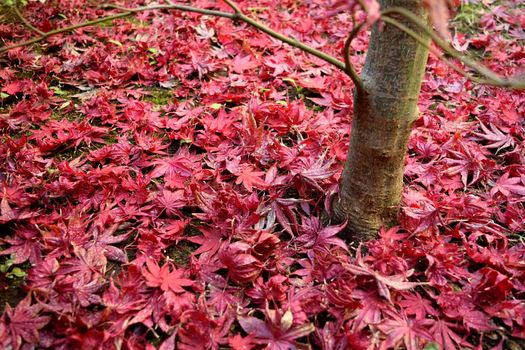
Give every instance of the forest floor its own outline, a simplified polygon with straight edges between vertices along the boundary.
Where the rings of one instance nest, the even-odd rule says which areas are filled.
[[[405,173],[405,186],[398,226],[381,229],[376,240],[348,245],[336,235],[344,228],[321,220],[337,190],[348,144],[352,117],[352,84],[342,71],[244,25],[226,19],[159,9],[50,37],[41,43],[0,54],[0,311],[0,348],[111,349],[309,349],[464,349],[525,349],[525,93],[472,83],[431,54],[420,97],[420,115],[410,140]],[[451,22],[452,44],[500,74],[513,77],[525,64],[525,7],[522,1],[470,1],[463,4]],[[347,12],[328,7],[323,1],[240,1],[241,9],[273,28],[339,58],[352,21]],[[42,32],[119,12],[96,7],[96,1],[30,1],[19,10]],[[22,24],[11,7],[0,8],[0,45],[20,42],[37,35]],[[352,64],[362,67],[369,38],[365,31],[353,41]],[[224,3],[198,0],[192,6],[230,11]],[[137,0],[126,1],[128,7],[145,5]]]

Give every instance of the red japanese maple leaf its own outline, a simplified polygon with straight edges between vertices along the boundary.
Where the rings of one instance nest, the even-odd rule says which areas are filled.
[[[361,258],[360,247],[358,249],[356,261],[357,265],[350,263],[344,263],[342,264],[345,269],[355,275],[360,276],[370,276],[375,279],[378,287],[378,291],[381,296],[390,302],[392,301],[390,292],[388,287],[392,288],[395,290],[408,290],[420,285],[424,285],[426,283],[422,283],[403,281],[406,277],[402,275],[397,275],[385,276],[377,272],[365,264]]]
[[[29,295],[21,301],[19,303],[13,310],[9,304],[6,304],[5,312],[0,320],[6,325],[11,335],[12,345],[13,349],[19,349],[22,343],[25,342],[36,345],[39,343],[39,330],[43,328],[50,320],[50,316],[44,316],[40,315],[41,306],[37,304],[31,306],[31,296]]]
[[[171,175],[178,174],[182,176],[187,177],[191,176],[194,167],[194,163],[195,159],[186,151],[180,151],[179,154],[171,158],[161,158],[156,160],[152,162],[152,165],[155,165],[155,169],[150,173],[151,178],[156,178],[164,175],[166,176]]]
[[[168,216],[171,216],[177,213],[177,209],[184,207],[186,203],[186,197],[184,191],[180,190],[174,192],[167,190],[162,190],[159,195],[154,201],[165,211]]]
[[[184,270],[173,268],[170,263],[166,263],[161,267],[154,261],[150,259],[146,259],[146,268],[142,268],[142,273],[146,280],[146,285],[153,287],[160,287],[164,291],[170,290],[175,293],[182,293],[186,291],[182,287],[193,285],[193,281],[183,277],[185,273]]]
[[[510,173],[506,172],[494,183],[491,183],[495,186],[491,189],[490,193],[493,197],[498,192],[502,194],[503,196],[508,197],[512,194],[511,193],[523,196],[525,196],[525,185],[522,184],[522,179],[518,177],[510,177]]]
[[[422,348],[422,344],[429,340],[433,339],[427,327],[433,321],[429,319],[413,319],[406,316],[403,312],[400,314],[389,312],[389,317],[377,326],[379,329],[387,335],[386,341],[382,343],[380,348],[383,349],[397,348],[400,343],[404,344],[407,350],[417,350]]]
[[[458,326],[438,318],[434,321],[432,326],[429,331],[431,334],[433,339],[438,342],[444,350],[455,350],[464,346],[471,347],[471,345],[465,341],[455,332],[450,327],[458,327]]]
[[[406,314],[409,315],[414,315],[418,319],[424,319],[427,315],[434,316],[434,317],[438,315],[437,311],[432,307],[432,303],[429,299],[424,299],[420,294],[416,292],[412,293],[408,292],[402,292],[403,300],[399,301],[398,304],[403,307]]]
[[[480,126],[484,133],[475,133],[475,135],[479,136],[486,140],[491,142],[484,147],[491,148],[498,148],[498,150],[511,146],[514,146],[514,139],[510,133],[504,133],[493,124],[490,124],[490,129],[485,126],[481,121]]]
[[[270,310],[266,309],[267,321],[251,316],[239,317],[238,321],[245,332],[255,337],[255,342],[262,344],[266,344],[267,348],[273,350],[278,350],[291,349],[295,348],[296,339],[303,337],[313,332],[316,329],[312,323],[293,324],[293,313],[289,310],[283,313],[279,310]]]
[[[200,227],[199,230],[202,234],[202,236],[192,236],[186,237],[186,240],[201,245],[197,250],[193,252],[194,255],[198,255],[203,253],[208,252],[209,256],[213,256],[218,251],[221,246],[223,235],[219,229],[211,228]]]
[[[297,241],[302,243],[305,248],[311,248],[315,250],[328,251],[330,246],[336,246],[341,248],[346,251],[349,251],[345,241],[335,236],[345,228],[346,222],[340,225],[323,227],[318,218],[314,216],[309,217],[302,216],[301,234],[297,237]]]
[[[233,350],[252,350],[255,345],[255,341],[254,343],[255,335],[251,334],[245,337],[243,337],[239,334],[235,334],[237,335],[231,336],[228,339],[229,345],[231,346]]]
[[[254,187],[258,189],[264,189],[268,186],[266,182],[261,178],[264,174],[264,172],[258,171],[254,167],[250,165],[245,168],[239,173],[235,174],[238,176],[235,182],[237,184],[242,184],[250,192],[252,192]]]
[[[232,60],[232,64],[234,72],[241,74],[245,70],[251,69],[257,67],[258,63],[251,60],[251,56],[249,55],[244,56],[244,57],[240,54],[239,54]]]

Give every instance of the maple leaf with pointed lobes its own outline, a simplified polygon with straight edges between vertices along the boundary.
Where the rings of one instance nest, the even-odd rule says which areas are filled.
[[[441,346],[443,350],[455,350],[464,346],[471,348],[473,346],[464,340],[456,333],[450,327],[458,327],[458,326],[438,318],[434,322],[431,327],[429,331],[435,341]]]
[[[432,337],[426,326],[431,324],[433,320],[427,319],[415,319],[409,318],[402,312],[401,314],[390,312],[388,312],[389,318],[380,323],[377,327],[388,336],[385,342],[382,343],[380,349],[384,349],[397,348],[400,343],[403,342],[407,350],[419,350],[426,341],[432,340]]]
[[[403,299],[397,304],[404,308],[405,313],[408,315],[414,315],[418,319],[424,319],[428,315],[435,317],[438,316],[438,312],[432,307],[432,303],[429,299],[424,299],[419,293],[415,292],[416,293],[402,292]]]
[[[448,175],[455,175],[459,174],[461,176],[461,180],[465,188],[475,183],[484,175],[488,174],[488,164],[490,167],[490,162],[485,155],[486,151],[480,145],[472,144],[467,145],[462,142],[458,142],[460,151],[451,150],[449,151],[455,158],[448,158],[446,162],[448,167],[447,172]],[[468,182],[469,175],[471,175],[471,181]]]
[[[408,290],[427,283],[409,282],[404,280],[406,276],[400,275],[385,276],[375,271],[364,263],[361,256],[361,246],[358,246],[357,255],[356,259],[357,265],[349,263],[343,263],[342,266],[351,273],[357,276],[370,276],[375,278],[378,287],[378,291],[381,296],[390,302],[392,302],[391,295],[388,287],[392,288],[395,290]]]
[[[237,73],[241,74],[245,71],[243,70],[248,70],[253,68],[258,67],[258,63],[251,60],[251,56],[249,55],[244,56],[244,57],[240,54],[238,54],[232,61],[233,71]]]
[[[131,231],[127,233],[116,236],[112,235],[118,230],[119,224],[115,224],[110,227],[106,229],[102,229],[102,232],[99,232],[99,229],[95,228],[93,234],[93,240],[89,242],[88,249],[90,244],[96,248],[94,249],[101,249],[104,253],[107,258],[111,260],[123,263],[127,263],[127,257],[123,250],[112,245],[122,242],[127,239],[131,235]]]
[[[219,229],[213,228],[209,228],[200,227],[199,230],[203,235],[201,236],[190,236],[185,238],[186,240],[200,245],[200,246],[197,250],[193,252],[193,255],[198,255],[204,253],[208,253],[210,257],[216,254],[221,246],[223,235]]]
[[[501,176],[494,184],[492,181],[493,187],[490,191],[491,196],[493,196],[498,192],[502,194],[503,196],[508,197],[512,194],[511,193],[523,196],[525,196],[525,186],[520,183],[522,183],[522,179],[518,177],[511,178],[509,173],[507,172]]]
[[[154,169],[150,174],[150,178],[156,178],[164,175],[165,176],[173,175],[177,174],[186,177],[190,177],[192,174],[195,167],[195,161],[201,158],[189,154],[188,150],[181,150],[178,154],[171,158],[160,158],[152,162],[152,165],[156,165]]]
[[[253,349],[256,344],[254,340],[255,340],[255,335],[251,334],[243,338],[240,334],[236,334],[236,335],[228,337],[228,342],[232,349],[235,350],[249,350]]]
[[[296,349],[296,340],[305,336],[315,331],[315,327],[312,323],[294,324],[294,315],[290,309],[283,313],[279,309],[270,310],[267,306],[265,312],[267,320],[264,321],[255,317],[247,316],[238,318],[239,323],[245,332],[255,337],[255,342],[259,344],[265,344],[268,349],[277,350]]]
[[[473,133],[476,135],[481,137],[486,140],[491,142],[484,147],[489,148],[498,148],[498,151],[503,148],[510,147],[515,145],[514,139],[510,133],[504,133],[493,124],[490,124],[490,129],[485,126],[481,121],[480,126],[483,132],[484,133]]]
[[[252,165],[246,167],[240,172],[236,174],[237,176],[236,184],[242,184],[250,192],[252,192],[254,187],[258,189],[266,189],[269,185],[261,178],[264,174],[264,172],[256,170]]]
[[[301,224],[302,232],[297,238],[297,241],[303,243],[304,247],[313,249],[314,250],[329,251],[329,246],[333,245],[343,249],[343,250],[348,251],[348,247],[343,240],[334,236],[343,230],[346,225],[346,222],[340,225],[323,227],[317,217],[313,216],[309,218],[307,217],[301,216],[302,226]]]
[[[183,190],[179,190],[174,192],[167,190],[162,190],[159,195],[155,200],[156,204],[165,211],[168,216],[171,216],[177,213],[177,209],[183,208],[186,205],[187,199]]]
[[[182,293],[186,291],[182,287],[192,286],[194,281],[184,278],[184,270],[175,268],[168,262],[161,267],[154,261],[150,259],[146,259],[146,267],[142,269],[142,274],[146,280],[146,285],[152,287],[159,287],[165,292],[170,290],[175,293]]]
[[[1,323],[5,324],[11,335],[11,344],[14,349],[19,349],[23,342],[26,342],[30,344],[37,345],[40,339],[38,331],[48,324],[51,318],[48,316],[41,316],[39,311],[43,308],[38,304],[30,305],[31,301],[31,296],[27,295],[13,310],[9,304],[6,304],[6,308],[4,313],[0,319]]]

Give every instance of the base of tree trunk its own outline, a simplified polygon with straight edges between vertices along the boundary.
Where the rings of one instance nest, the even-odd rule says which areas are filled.
[[[347,221],[346,235],[347,241],[364,241],[375,238],[380,227],[384,224],[389,224],[396,221],[403,183],[403,171],[408,139],[414,122],[417,117],[417,109],[414,101],[398,101],[405,106],[412,104],[412,109],[401,108],[403,118],[383,118],[374,106],[378,103],[385,105],[384,96],[367,93],[364,97],[356,98],[355,113],[352,124],[351,140],[345,168],[342,177],[339,194],[334,200],[333,207],[333,219],[338,222]]]
[[[376,24],[372,31],[365,64],[361,73],[362,87],[354,96],[354,111],[350,144],[347,159],[341,180],[339,193],[333,204],[333,220],[340,222],[347,221],[347,242],[360,242],[375,238],[381,225],[396,222],[403,184],[403,173],[408,140],[414,123],[418,115],[417,102],[429,51],[405,33],[390,25],[380,26]],[[420,0],[380,0],[382,10],[394,6],[400,6],[426,19]],[[399,20],[424,38],[426,34],[421,29],[399,17]]]

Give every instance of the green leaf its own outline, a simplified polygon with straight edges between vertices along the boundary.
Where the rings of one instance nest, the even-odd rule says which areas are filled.
[[[26,272],[18,267],[14,267],[10,275],[13,275],[19,278],[24,277],[26,276]]]
[[[290,82],[294,87],[297,87],[297,85],[294,79],[290,78],[283,78],[282,81]]]
[[[13,260],[10,258],[3,262],[5,263],[0,264],[0,272],[2,273],[6,273],[8,270],[13,264]]]
[[[434,342],[431,342],[429,343],[425,346],[423,350],[440,350],[440,348],[438,344]]]
[[[53,93],[60,96],[64,95],[67,95],[67,92],[62,90],[59,87],[53,86],[50,88],[55,92]]]
[[[214,103],[211,105],[209,106],[213,109],[217,109],[216,110],[221,108],[222,106],[223,105],[218,103]]]
[[[10,96],[10,95],[4,92],[0,92],[0,98],[3,99],[4,99]]]
[[[111,43],[112,43],[122,48],[123,46],[123,44],[119,41],[111,39],[107,40]]]

